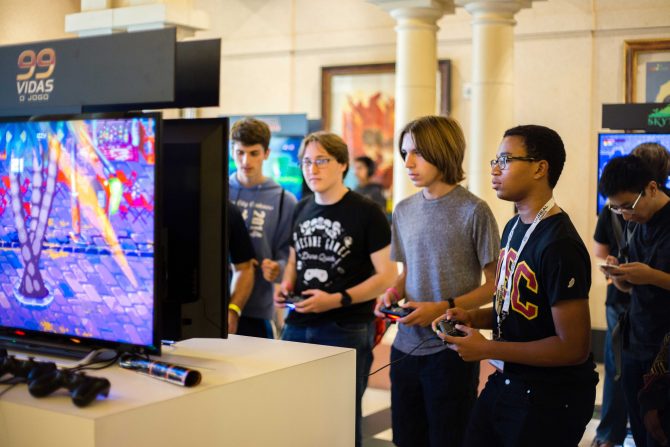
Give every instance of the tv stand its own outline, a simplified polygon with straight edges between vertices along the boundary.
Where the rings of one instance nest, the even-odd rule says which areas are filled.
[[[88,364],[88,363],[111,360],[117,355],[116,351],[105,349],[99,349],[83,346],[64,345],[53,343],[37,343],[1,337],[0,338],[0,348],[30,355],[42,355],[52,357],[61,357],[77,361],[76,364]]]
[[[179,342],[163,351],[161,361],[183,365],[202,372],[202,383],[192,388],[181,387],[117,366],[87,373],[93,377],[106,377],[112,384],[109,398],[97,400],[84,408],[76,407],[67,392],[62,390],[41,399],[32,398],[24,385],[17,385],[0,398],[0,446],[99,447],[133,446],[156,447],[183,445],[205,446],[216,445],[244,446],[309,447],[326,444],[332,447],[351,447],[354,443],[355,401],[355,350],[349,349],[231,335],[228,339],[193,339]],[[296,436],[296,418],[299,418],[300,436]]]

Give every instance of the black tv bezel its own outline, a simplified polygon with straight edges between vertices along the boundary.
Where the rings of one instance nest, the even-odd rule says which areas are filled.
[[[162,226],[162,174],[159,168],[161,162],[162,126],[162,112],[104,112],[102,113],[90,113],[55,115],[44,115],[28,117],[0,117],[0,123],[21,122],[66,121],[123,119],[142,118],[153,118],[155,122],[155,132],[154,149],[155,153],[154,176],[154,265],[152,328],[152,344],[146,345],[140,345],[124,342],[107,340],[90,337],[83,337],[5,326],[0,323],[0,347],[25,351],[45,352],[65,355],[80,356],[92,350],[99,349],[107,349],[123,352],[157,355],[161,355],[161,340],[158,316],[164,285],[160,274],[163,270],[162,261],[162,243],[159,230]]]
[[[162,171],[167,177],[169,170],[167,165],[170,158],[168,147],[172,145],[199,146],[197,156],[199,165],[198,176],[198,213],[200,217],[198,224],[198,265],[197,296],[194,300],[190,294],[186,298],[175,295],[171,288],[170,278],[167,278],[159,318],[164,336],[180,340],[191,338],[228,338],[227,311],[229,296],[227,270],[227,213],[228,193],[229,117],[212,117],[210,118],[172,118],[163,120],[163,148]],[[208,277],[204,270],[205,266],[201,264],[206,256],[203,252],[207,244],[203,229],[207,223],[202,220],[205,205],[204,201],[207,194],[219,194],[220,202],[206,202],[220,209],[220,242],[221,264],[218,287],[219,295],[211,290],[204,291],[203,279]],[[169,203],[164,208],[161,235],[165,249],[161,259],[165,264],[165,273],[169,276],[169,262],[174,253],[170,253]],[[211,145],[207,145],[221,130],[221,153],[213,153]],[[217,175],[221,185],[207,182]],[[208,307],[215,298],[220,308]],[[217,315],[217,309],[220,313],[219,321],[213,321],[213,315]],[[172,199],[166,195],[162,199],[166,201]],[[216,221],[216,216],[208,216]],[[174,317],[177,321],[167,321]],[[221,159],[216,163],[217,155]]]
[[[603,135],[608,136],[622,135],[623,136],[634,135],[639,136],[644,135],[648,135],[652,138],[657,135],[667,136],[670,140],[670,129],[666,132],[645,132],[641,131],[635,132],[631,131],[613,132],[608,132],[602,131],[598,132],[597,137],[596,152],[597,150],[596,181],[596,204],[595,202],[596,215],[599,215],[602,209],[599,210],[598,204],[600,193],[598,190],[598,184],[600,180],[601,152],[601,138]]]

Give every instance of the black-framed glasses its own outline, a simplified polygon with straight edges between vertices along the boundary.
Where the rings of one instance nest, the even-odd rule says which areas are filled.
[[[630,215],[635,214],[635,208],[643,194],[645,190],[642,190],[639,194],[634,202],[631,206],[615,206],[608,204],[609,209],[614,213],[619,215],[626,214]]]
[[[312,160],[308,158],[303,158],[300,163],[300,166],[304,169],[310,169],[313,164],[317,166],[318,168],[322,168],[326,166],[332,159],[333,158],[318,158],[314,160]]]
[[[539,160],[533,157],[504,155],[490,161],[490,165],[492,169],[497,165],[500,170],[506,170],[508,162],[517,160],[520,161],[534,162]]]

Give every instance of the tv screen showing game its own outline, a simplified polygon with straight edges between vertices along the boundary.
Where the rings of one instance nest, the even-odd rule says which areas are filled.
[[[270,140],[270,154],[268,159],[263,163],[263,176],[273,179],[285,189],[294,194],[299,201],[303,195],[303,178],[299,163],[298,154],[303,137],[289,136],[272,136]],[[237,171],[232,155],[228,163],[230,175]]]
[[[670,151],[670,134],[654,134],[632,133],[599,133],[598,150],[598,182],[600,180],[604,167],[611,159],[616,157],[630,154],[634,148],[643,143],[658,143]],[[606,198],[598,193],[597,200],[597,209],[598,215],[606,203]],[[666,186],[670,189],[670,176],[666,182]]]
[[[116,114],[0,121],[0,309],[0,335],[6,345],[50,343],[77,346],[105,347],[151,353],[160,353],[160,342],[156,325],[157,280],[154,262],[156,249],[156,161],[161,121],[159,114],[120,115]]]

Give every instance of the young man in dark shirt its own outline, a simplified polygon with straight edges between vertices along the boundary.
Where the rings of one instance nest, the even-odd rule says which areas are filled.
[[[372,360],[372,350],[375,331],[373,311],[376,297],[382,294],[393,282],[398,274],[395,265],[390,259],[390,245],[391,237],[389,225],[381,210],[372,202],[347,188],[343,183],[348,167],[349,154],[346,144],[338,135],[325,132],[315,132],[304,138],[299,154],[304,177],[313,194],[298,203],[294,215],[291,247],[281,286],[283,295],[291,292],[306,299],[296,304],[287,317],[282,335],[283,340],[356,348],[356,446],[361,446],[361,398],[367,384],[367,378]],[[281,308],[286,306],[284,295],[275,296],[275,304]]]
[[[543,126],[527,125],[513,128],[506,131],[495,160],[491,160],[493,188],[500,199],[514,202],[519,212],[504,228],[498,265],[493,309],[466,310],[458,308],[447,310],[447,318],[462,322],[455,326],[466,334],[462,337],[439,335],[466,361],[490,359],[497,371],[491,375],[474,408],[466,433],[464,446],[577,446],[593,413],[597,375],[590,354],[590,318],[588,297],[591,281],[589,255],[570,219],[554,202],[553,190],[560,176],[565,160],[565,151],[561,137],[554,131]],[[494,339],[489,341],[475,329],[493,329]]]
[[[656,445],[654,440],[646,434],[636,395],[643,386],[643,376],[650,368],[665,334],[670,331],[670,230],[670,199],[659,186],[652,168],[638,157],[632,155],[612,159],[605,167],[599,185],[599,191],[608,198],[610,210],[622,215],[624,220],[636,223],[636,229],[630,242],[627,262],[611,256],[607,258],[608,263],[616,267],[606,269],[618,289],[631,293],[631,303],[624,332],[624,346],[622,370],[622,380],[634,439],[637,446]]]

